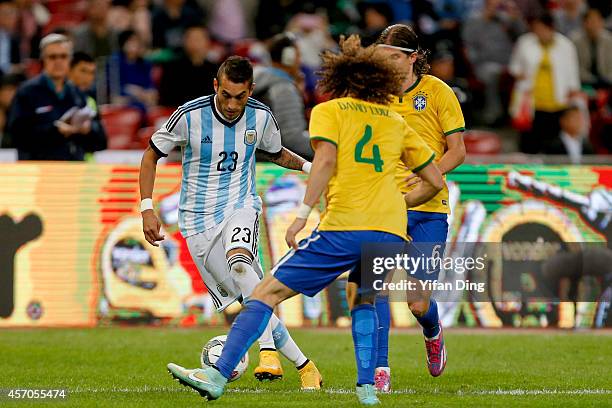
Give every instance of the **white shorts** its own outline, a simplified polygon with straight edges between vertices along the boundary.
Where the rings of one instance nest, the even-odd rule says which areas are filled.
[[[263,272],[258,257],[258,245],[259,213],[251,208],[244,208],[236,211],[227,218],[220,224],[204,232],[193,235],[186,238],[189,251],[212,298],[215,306],[219,312],[223,310],[237,300],[241,300],[242,295],[240,290],[231,277],[226,257],[227,252],[234,249],[241,248],[248,250],[253,256],[254,260],[252,265],[259,278],[263,279]]]

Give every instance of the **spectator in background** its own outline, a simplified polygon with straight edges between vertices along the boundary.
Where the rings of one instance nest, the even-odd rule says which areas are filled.
[[[71,82],[74,85],[89,98],[94,98],[94,86],[96,70],[96,66],[95,62],[91,56],[82,52],[76,52],[72,56],[68,78]],[[98,106],[97,105],[94,101],[94,106]]]
[[[361,2],[357,5],[362,18],[362,27],[360,35],[362,39],[362,45],[367,46],[373,44],[378,38],[384,29],[393,22],[393,12],[391,8],[387,3],[378,1],[369,1],[365,2]]]
[[[518,8],[520,13],[525,20],[528,21],[537,16],[542,14],[545,10],[544,3],[540,0],[514,0]]]
[[[148,47],[151,45],[151,14],[149,10],[148,0],[113,0],[112,6],[109,12],[109,23],[112,29],[116,32],[121,32],[131,29],[137,32],[140,36],[144,44]]]
[[[143,41],[147,46],[148,49],[152,43],[152,19],[151,12],[149,8],[149,0],[132,0],[129,7],[132,14],[132,29],[138,33]]]
[[[50,34],[41,40],[40,49],[43,66],[43,73],[20,85],[10,108],[7,131],[11,135],[14,145],[18,150],[19,160],[83,160],[85,152],[106,149],[106,139],[101,123],[93,118],[86,106],[86,98],[78,89],[67,80],[69,68],[72,46],[67,37],[57,34]]]
[[[49,12],[38,0],[14,0],[19,10],[19,17],[17,25],[17,30],[20,34],[20,53],[23,58],[39,59],[39,50],[38,45],[41,39],[44,26],[49,22],[51,17]]]
[[[467,79],[462,78],[458,78],[455,73],[455,67],[453,54],[450,51],[442,49],[434,52],[431,58],[431,66],[430,73],[443,81],[450,86],[460,103],[464,118],[468,127],[472,123],[473,111],[473,99]]]
[[[197,0],[197,2],[204,12],[207,17],[206,25],[210,31],[211,36],[222,41],[229,41],[238,40],[246,38],[255,38],[255,19],[260,0],[226,0],[222,2],[215,0]]]
[[[603,17],[598,9],[590,9],[585,15],[584,20],[583,29],[574,33],[572,39],[577,49],[580,68],[580,77],[582,84],[596,88],[608,88],[612,86],[612,34],[605,29]]]
[[[246,14],[244,8],[245,3],[253,3],[252,1],[234,0],[225,0],[222,2],[214,1],[199,1],[199,4],[206,13],[207,20],[206,25],[213,38],[226,44],[230,44],[236,41],[248,37],[247,32]]]
[[[500,94],[500,77],[507,69],[514,41],[518,36],[526,31],[525,25],[522,21],[518,10],[512,1],[504,2],[500,0],[486,0],[484,8],[481,14],[469,19],[463,28],[462,36],[467,53],[467,57],[473,68],[476,78],[485,85],[485,94],[484,107],[481,114],[481,121],[489,126],[495,123],[503,116],[502,100]]]
[[[86,104],[95,114],[94,119],[99,123],[101,123],[100,111],[96,99],[94,85],[96,77],[96,66],[95,62],[91,56],[82,52],[76,52],[72,56],[68,78],[70,82],[76,86],[85,96],[86,100]],[[105,130],[101,125],[101,131],[104,132],[104,137],[106,140],[106,134]]]
[[[557,137],[549,147],[545,149],[544,153],[548,154],[567,155],[572,164],[582,164],[582,155],[595,153],[588,141],[585,123],[584,112],[577,106],[570,106],[562,112],[560,116],[560,132]]]
[[[96,60],[100,57],[106,57],[111,55],[117,48],[117,33],[111,29],[108,20],[108,15],[111,3],[110,0],[88,0],[88,20],[76,28],[73,33],[75,51],[81,51],[90,55]]]
[[[158,93],[154,86],[152,78],[152,65],[143,58],[146,50],[140,37],[134,30],[128,30],[119,34],[119,42],[120,50],[113,55],[109,62],[108,75],[110,80],[111,98],[113,103],[128,105],[138,109],[145,113],[147,108],[156,104],[158,97]]]
[[[570,36],[574,31],[579,30],[582,26],[582,21],[587,9],[587,6],[583,0],[558,0],[559,7],[551,12],[552,13],[556,30],[566,36]]]
[[[169,49],[176,50],[181,48],[184,32],[187,27],[198,24],[202,24],[204,16],[201,10],[186,4],[185,0],[164,0],[162,6],[154,9],[152,15],[152,46],[156,49]]]
[[[0,69],[3,74],[18,72],[22,71],[21,64],[20,45],[20,40],[17,33],[18,11],[15,3],[5,0],[0,0]]]
[[[521,134],[520,150],[525,153],[541,153],[559,133],[559,120],[561,113],[568,105],[571,98],[576,96],[580,89],[579,70],[577,53],[574,45],[567,37],[555,31],[552,17],[548,12],[530,21],[531,32],[520,37],[513,51],[509,66],[510,72],[516,79],[515,86],[515,92],[527,92],[533,100],[534,113],[532,131]]]
[[[0,80],[0,148],[12,148],[13,144],[9,134],[5,130],[7,122],[8,111],[19,85],[24,79],[23,75],[19,74],[9,74],[3,76]]]
[[[208,56],[210,48],[210,40],[206,28],[200,24],[186,29],[183,38],[183,49],[179,58],[164,65],[160,85],[160,102],[161,106],[176,107],[196,98],[214,93],[213,81],[216,76],[218,65],[208,60]]]
[[[110,28],[114,31],[120,33],[127,30],[131,29],[132,22],[131,19],[131,12],[129,8],[130,0],[112,0],[111,5],[109,9],[108,16],[108,23]]]
[[[304,82],[307,95],[314,95],[316,91],[316,85],[317,77],[316,72],[320,67],[321,61],[320,54],[325,50],[337,48],[337,44],[330,35],[330,28],[329,21],[323,16],[317,14],[303,13],[299,13],[292,17],[287,26],[286,31],[294,33],[297,39],[296,41],[300,54],[301,69],[304,74]]]
[[[268,39],[279,33],[283,32],[291,18],[295,15],[304,11],[304,2],[300,0],[260,0],[259,3],[255,21],[256,37],[263,40]]]
[[[254,72],[255,89],[252,96],[270,107],[277,120],[281,132],[282,146],[309,160],[313,157],[313,152],[310,146],[303,99],[303,95],[298,85],[301,81],[300,62],[300,52],[297,46],[295,38],[290,32],[273,37],[269,46],[270,57],[272,62],[270,67],[260,66],[255,67]]]

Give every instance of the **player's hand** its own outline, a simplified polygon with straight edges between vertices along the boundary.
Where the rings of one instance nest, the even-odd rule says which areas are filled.
[[[415,173],[411,173],[411,174],[403,180],[406,182],[405,186],[408,187],[415,185],[421,182],[423,180]]]
[[[153,210],[147,210],[142,212],[143,226],[143,232],[146,240],[152,245],[157,247],[160,245],[156,242],[164,240],[165,236],[160,234],[161,224],[159,220],[155,214]]]
[[[297,251],[298,247],[296,240],[296,236],[306,225],[307,220],[302,218],[296,218],[287,230],[285,238],[287,245]]]

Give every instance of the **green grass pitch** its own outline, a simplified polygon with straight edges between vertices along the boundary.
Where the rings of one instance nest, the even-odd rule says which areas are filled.
[[[357,406],[354,394],[355,368],[350,330],[292,330],[293,335],[308,356],[316,362],[324,377],[324,392],[300,393],[296,370],[284,359],[285,378],[273,383],[258,383],[251,373],[258,359],[254,347],[250,351],[251,364],[244,377],[231,384],[222,399],[208,403],[197,394],[173,381],[165,368],[167,361],[190,367],[198,365],[200,348],[210,337],[225,333],[226,329],[118,328],[91,329],[16,329],[0,331],[0,388],[5,395],[9,388],[69,389],[68,400],[60,402],[10,402],[6,396],[0,397],[0,406],[49,406],[102,407],[119,406],[166,407],[200,406],[223,407],[342,407]],[[612,406],[612,337],[609,332],[475,332],[447,330],[446,339],[449,358],[445,373],[439,378],[430,377],[425,366],[425,353],[422,337],[416,332],[391,333],[391,359],[394,393],[380,397],[384,407],[513,406]]]

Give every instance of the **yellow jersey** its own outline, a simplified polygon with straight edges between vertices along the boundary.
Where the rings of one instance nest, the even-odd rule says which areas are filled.
[[[446,136],[458,132],[465,131],[465,123],[459,102],[451,88],[441,80],[431,75],[423,75],[400,97],[395,97],[391,107],[395,112],[400,114],[405,120],[427,144],[435,154],[435,162],[439,161],[447,149]],[[410,209],[421,211],[443,213],[449,213],[448,196],[448,189],[446,185],[436,196],[426,203]],[[412,172],[400,163],[396,177],[400,190],[405,193],[412,188],[405,186],[405,179]]]
[[[564,105],[557,103],[555,95],[555,90],[552,65],[550,59],[550,45],[544,47],[543,45],[542,58],[535,76],[533,93],[534,101],[534,109],[539,111],[552,112],[556,112],[565,108]]]
[[[315,106],[311,115],[309,129],[311,140],[322,140],[335,144],[337,148],[336,169],[329,182],[326,196],[327,205],[319,226],[319,230],[338,231],[363,230],[373,230],[391,233],[406,239],[407,220],[403,196],[397,187],[395,179],[396,170],[400,160],[411,169],[418,170],[429,164],[434,158],[433,152],[417,134],[403,119],[388,106],[376,104],[348,97],[331,100]],[[398,137],[403,141],[398,144]]]

